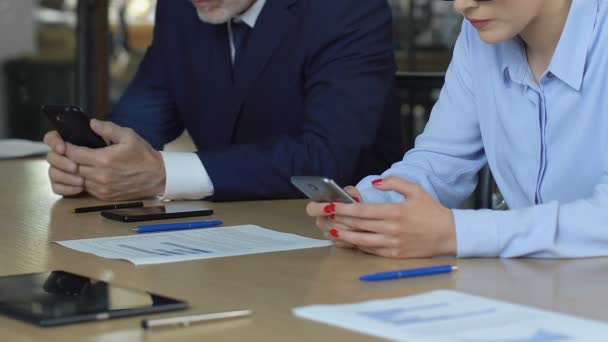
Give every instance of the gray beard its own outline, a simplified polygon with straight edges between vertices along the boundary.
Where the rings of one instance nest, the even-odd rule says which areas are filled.
[[[200,20],[206,23],[210,24],[214,24],[214,25],[227,23],[230,20],[236,16],[236,14],[232,14],[225,11],[227,10],[222,10],[222,15],[218,17],[216,16],[211,17],[209,16],[205,13],[204,12],[197,9],[197,14]]]

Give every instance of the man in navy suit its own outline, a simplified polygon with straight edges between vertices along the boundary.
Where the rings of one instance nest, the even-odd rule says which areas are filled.
[[[391,94],[395,69],[392,45],[390,9],[386,0],[159,0],[153,41],[134,80],[106,122],[91,120],[91,128],[113,145],[95,150],[65,143],[56,132],[49,132],[44,139],[52,149],[47,158],[51,165],[49,172],[54,192],[63,195],[74,195],[85,191],[102,200],[122,200],[155,196],[176,199],[242,200],[298,197],[299,193],[288,181],[292,175],[319,175],[332,178],[343,184],[353,183],[365,175],[378,173],[402,157],[398,108]],[[186,128],[199,151],[195,153],[177,153],[157,152],[167,143],[179,136]]]

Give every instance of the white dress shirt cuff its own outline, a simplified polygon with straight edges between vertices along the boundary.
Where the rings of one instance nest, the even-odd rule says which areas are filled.
[[[166,174],[166,181],[165,192],[161,198],[173,200],[184,199],[188,199],[192,200],[205,198],[214,194],[214,187],[203,164],[200,159],[195,153],[187,152],[161,152],[164,162]]]

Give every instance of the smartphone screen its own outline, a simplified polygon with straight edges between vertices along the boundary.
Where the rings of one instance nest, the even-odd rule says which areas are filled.
[[[167,219],[176,218],[180,218],[213,215],[213,210],[212,209],[193,204],[183,203],[170,203],[163,206],[141,207],[137,208],[117,209],[104,211],[100,212],[102,216],[107,218],[124,222],[130,222]]]
[[[324,177],[306,176],[291,176],[291,182],[303,193],[312,200],[316,202],[330,202],[353,203],[357,203],[354,199],[336,183],[332,180]]]

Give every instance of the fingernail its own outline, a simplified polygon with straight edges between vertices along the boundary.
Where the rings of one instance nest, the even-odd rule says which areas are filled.
[[[324,212],[330,214],[330,213],[334,213],[335,211],[335,204],[331,203],[333,204],[329,204],[324,207]]]
[[[335,220],[335,214],[332,214],[328,217],[332,220]]]
[[[338,238],[339,236],[339,230],[335,229],[331,229],[330,232],[330,234],[334,237]]]
[[[354,195],[352,196],[354,200],[358,203],[362,202],[360,201],[362,200],[358,197],[360,196]]]
[[[383,179],[377,179],[373,181],[372,180],[372,185],[377,186],[378,186],[382,185],[383,181]]]

